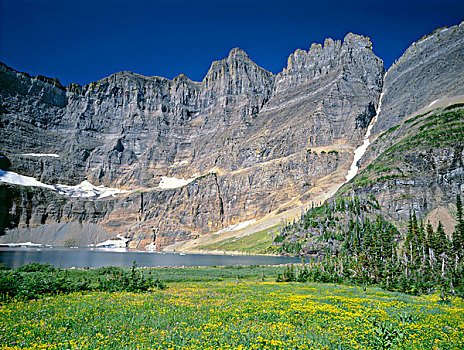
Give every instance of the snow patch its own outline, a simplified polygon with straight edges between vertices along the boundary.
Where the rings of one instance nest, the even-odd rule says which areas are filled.
[[[90,245],[88,246],[92,246],[104,248],[126,248],[126,244],[130,240],[126,238],[119,234],[118,234],[116,238],[118,239],[112,239],[99,243],[95,245]]]
[[[59,156],[58,154],[44,153],[25,153],[27,154],[22,154],[23,156],[40,157],[52,157],[59,158]]]
[[[377,108],[375,117],[372,120],[367,129],[364,139],[363,144],[356,149],[354,153],[354,158],[349,171],[346,176],[345,183],[349,182],[352,179],[357,175],[359,169],[358,164],[359,160],[362,158],[370,144],[370,139],[371,131],[381,111],[382,101],[384,94],[383,90],[380,95],[378,108]],[[385,73],[383,82],[385,80],[387,73]]]
[[[56,190],[53,186],[45,184],[41,182],[36,180],[35,178],[26,176],[20,175],[14,172],[0,170],[0,182],[2,182],[17,185],[37,187],[42,187],[47,188],[52,190]]]
[[[428,107],[430,107],[435,104],[435,103],[439,101],[439,99],[438,99],[434,101],[429,104]]]
[[[25,176],[12,172],[0,170],[0,182],[23,186],[40,187],[58,191],[59,194],[75,197],[94,199],[98,199],[119,194],[128,192],[129,191],[115,188],[109,188],[102,186],[95,186],[85,180],[81,184],[73,186],[59,184],[53,185],[44,184],[32,177]]]
[[[182,160],[184,161],[176,162],[175,162],[171,165],[169,166],[171,167],[175,167],[184,165],[188,164],[188,161],[186,160]]]
[[[42,247],[43,245],[38,243],[26,242],[22,243],[6,243],[0,244],[0,246],[17,247]]]
[[[97,199],[113,196],[123,193],[127,193],[129,191],[115,188],[108,188],[102,185],[98,186],[93,186],[89,181],[85,180],[77,185],[73,186],[57,184],[55,187],[58,190],[59,194],[66,195],[72,197],[88,198]]]
[[[145,245],[145,250],[150,251],[156,251],[156,247],[155,242],[151,242],[151,243],[146,246]]]
[[[180,178],[180,179],[173,177],[162,176],[159,184],[159,188],[162,189],[172,189],[182,187],[190,183],[196,179],[196,177],[193,177],[188,179]]]
[[[252,220],[251,220],[243,222],[233,225],[227,227],[221,230],[216,232],[215,234],[219,234],[221,233],[233,231],[237,231],[242,229],[255,223],[257,221],[254,219]]]

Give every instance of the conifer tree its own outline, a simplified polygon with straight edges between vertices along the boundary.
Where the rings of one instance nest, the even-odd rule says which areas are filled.
[[[455,255],[459,258],[462,258],[464,254],[464,224],[463,211],[461,197],[458,193],[456,198],[457,216],[457,223],[455,228],[455,232],[453,234],[453,246]]]
[[[418,246],[422,247],[425,246],[425,230],[423,221],[421,220],[420,224],[418,227],[418,235],[417,240]]]
[[[425,242],[426,248],[433,248],[434,233],[432,225],[428,221],[426,228],[426,233]]]
[[[444,230],[444,228],[441,222],[442,221],[440,221],[437,228],[436,235],[436,239],[435,253],[437,257],[443,254],[444,253],[448,253],[449,247],[449,241]]]
[[[410,212],[410,216],[408,224],[408,230],[405,242],[405,248],[409,261],[414,264],[419,256],[420,242],[420,237],[419,228],[416,215],[413,210],[412,215]]]
[[[435,234],[432,226],[429,221],[426,226],[426,230],[425,245],[424,243],[427,258],[429,262],[429,264],[431,267],[433,263],[432,258],[435,253],[434,250],[435,238]]]

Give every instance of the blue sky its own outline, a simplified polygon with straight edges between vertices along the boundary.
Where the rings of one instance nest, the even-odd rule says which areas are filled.
[[[370,36],[374,51],[383,60],[387,69],[411,43],[438,27],[459,24],[464,18],[464,1],[446,0],[424,1],[318,1],[227,1],[193,0],[189,1],[103,0],[0,0],[0,61],[18,70],[59,78],[64,85],[73,82],[85,84],[122,70],[128,70],[149,76],[156,75],[171,78],[183,73],[193,80],[202,80],[212,61],[224,58],[233,47],[241,47],[261,67],[278,74],[286,64],[288,55],[297,48],[308,49],[313,42],[322,43],[325,38],[342,39],[349,32]]]

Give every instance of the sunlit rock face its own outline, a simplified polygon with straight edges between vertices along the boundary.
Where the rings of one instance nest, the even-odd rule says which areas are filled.
[[[464,95],[464,21],[460,25],[438,29],[432,33],[413,43],[388,71],[384,89],[385,95],[383,99],[382,113],[373,129],[374,134],[386,131],[408,116],[422,109],[434,106],[438,102],[458,96]]]
[[[458,117],[452,122],[433,117],[434,114],[461,113],[464,100],[464,21],[460,24],[449,28],[441,28],[413,43],[388,71],[384,83],[381,111],[372,130],[374,143],[367,150],[360,162],[361,167],[366,169],[361,175],[368,181],[355,181],[355,193],[376,195],[386,214],[396,221],[408,220],[410,210],[414,210],[419,218],[426,222],[430,219],[435,226],[441,219],[450,234],[454,229],[454,205],[457,194],[464,192],[464,144],[460,132],[464,119]],[[435,119],[434,125],[426,125]],[[408,147],[403,146],[407,139]]]
[[[2,65],[0,71],[1,114],[0,119],[0,150],[11,162],[10,171],[32,177],[46,184],[77,185],[87,180],[91,185],[122,189],[130,192],[96,200],[66,196],[44,188],[20,188],[0,183],[0,191],[5,200],[3,231],[8,232],[16,227],[16,238],[44,226],[48,233],[67,223],[86,223],[86,239],[91,240],[92,229],[101,236],[101,228],[115,235],[121,233],[132,239],[132,245],[152,243],[160,247],[249,220],[258,219],[296,198],[302,203],[311,199],[311,190],[323,179],[329,183],[331,176],[348,170],[353,156],[353,149],[361,143],[367,127],[374,115],[382,88],[384,71],[383,62],[373,53],[370,39],[349,33],[342,41],[326,40],[323,45],[312,45],[308,51],[298,50],[289,56],[287,68],[275,75],[256,65],[242,49],[233,49],[227,58],[213,63],[202,82],[193,82],[183,74],[172,80],[158,77],[146,77],[130,72],[120,72],[85,86],[71,84],[64,89],[57,80],[29,76]],[[71,238],[78,234],[68,229]],[[32,156],[37,154],[57,156]]]

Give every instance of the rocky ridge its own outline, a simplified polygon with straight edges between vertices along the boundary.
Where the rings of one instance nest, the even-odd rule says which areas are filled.
[[[0,129],[1,150],[12,163],[11,170],[47,183],[75,184],[88,179],[92,184],[133,190],[128,195],[95,201],[63,197],[45,189],[34,188],[15,190],[4,184],[0,189],[9,200],[4,211],[6,226],[29,232],[42,225],[64,225],[69,222],[91,223],[111,232],[127,234],[137,244],[155,241],[159,247],[208,232],[213,232],[245,220],[261,217],[297,196],[303,196],[317,181],[349,163],[352,149],[358,142],[363,129],[369,123],[381,89],[383,68],[382,62],[372,53],[370,40],[350,33],[343,42],[327,40],[323,46],[313,45],[308,52],[298,51],[293,54],[285,71],[276,76],[259,67],[241,49],[233,49],[225,60],[214,62],[202,82],[194,82],[181,75],[172,80],[156,77],[145,77],[129,72],[122,72],[82,87],[76,84],[63,88],[57,81],[35,78],[2,66],[0,79],[2,114]],[[164,190],[158,188],[162,176],[196,179],[187,186]],[[330,154],[309,153],[309,148],[333,146],[334,152]],[[59,158],[24,156],[31,153],[59,154]]]
[[[383,83],[384,68],[381,60],[375,56],[369,38],[349,33],[342,42],[328,39],[322,45],[313,44],[308,51],[298,50],[289,57],[288,65],[281,73],[274,75],[259,67],[241,49],[233,49],[225,60],[214,62],[202,82],[194,82],[181,75],[172,80],[158,77],[145,77],[129,72],[122,72],[82,87],[76,84],[64,88],[56,80],[34,78],[1,65],[0,88],[1,94],[0,149],[12,163],[11,170],[50,183],[76,184],[86,179],[93,183],[130,190],[128,194],[102,200],[86,200],[64,197],[45,189],[0,185],[0,196],[8,199],[2,211],[2,221],[8,235],[3,238],[33,236],[41,230],[43,238],[71,222],[89,226],[84,243],[93,243],[101,237],[102,228],[110,236],[122,233],[132,239],[132,245],[141,247],[154,241],[158,248],[215,231],[239,222],[261,217],[282,207],[298,198],[302,203],[311,201],[311,191],[318,182],[349,168],[354,147],[360,144],[366,129],[375,113]],[[192,179],[187,186],[163,190],[158,187],[163,176]],[[24,156],[33,152],[59,154],[59,158]],[[76,238],[75,232],[61,237],[61,241]]]
[[[464,156],[462,152],[463,145],[458,130],[463,118],[459,111],[464,98],[464,21],[460,24],[449,28],[441,28],[413,43],[388,71],[385,79],[382,102],[382,110],[373,129],[373,142],[360,162],[363,170],[343,191],[350,187],[358,194],[375,194],[387,215],[401,227],[401,223],[408,219],[410,209],[414,210],[420,219],[431,219],[434,225],[438,223],[436,212],[446,213],[440,216],[448,232],[453,232],[453,204],[458,193],[463,192]],[[448,122],[446,115],[452,112],[457,114],[456,120]],[[430,124],[430,119],[441,120],[442,126]],[[409,139],[422,140],[419,144]],[[410,145],[404,149],[404,144]]]
[[[337,198],[356,194],[363,198],[370,198],[373,194],[380,203],[383,215],[403,231],[411,210],[415,211],[420,220],[431,222],[434,227],[441,221],[449,234],[454,231],[455,221],[455,204],[456,194],[464,192],[463,141],[464,137],[461,132],[463,117],[461,111],[464,101],[462,90],[464,79],[462,75],[464,58],[463,46],[464,36],[463,30],[464,24],[448,28],[440,28],[410,46],[404,54],[386,73],[382,95],[382,107],[376,120],[372,122],[373,133],[369,147],[358,163],[361,170],[355,178],[346,184],[336,193],[342,182],[334,182],[333,187],[325,186],[327,193],[332,193]],[[253,227],[243,230],[235,236],[242,237],[258,231],[277,227],[287,220],[298,220],[301,216],[301,212],[312,206],[302,205],[299,210],[291,210],[280,215],[268,215]],[[212,243],[227,242],[215,237],[205,238],[196,244],[186,243],[176,246],[177,249],[195,251]],[[322,199],[313,202],[317,205],[332,195],[313,197]]]

